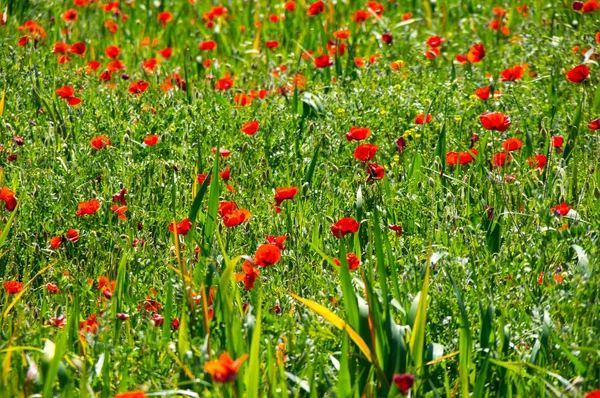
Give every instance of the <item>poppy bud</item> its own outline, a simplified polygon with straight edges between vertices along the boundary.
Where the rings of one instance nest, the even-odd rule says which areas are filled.
[[[391,45],[393,41],[393,37],[391,32],[387,32],[383,34],[382,35],[382,41],[387,44],[390,45]]]
[[[29,124],[32,126],[37,126],[36,122],[32,120],[29,120]]]
[[[572,8],[574,11],[578,11],[582,10],[584,3],[580,1],[574,1],[572,4]]]
[[[55,21],[55,17],[50,17],[49,21],[52,25]]]
[[[117,313],[116,318],[121,321],[125,321],[129,319],[130,316],[128,314],[122,313]]]
[[[246,141],[242,146],[240,152],[242,152],[242,153],[246,151],[248,147],[248,145]]]
[[[100,175],[95,178],[95,182],[99,184],[102,182],[102,176]]]
[[[305,182],[302,186],[302,190],[303,194],[307,194],[307,192],[308,192],[310,188],[310,184],[309,182]]]
[[[124,240],[129,238],[128,235],[124,234],[121,234],[119,237]]]
[[[141,231],[143,229],[143,225],[141,221],[139,223],[138,221],[137,227],[138,231]]]
[[[433,179],[433,178],[430,177],[428,180],[428,185],[433,188],[435,187],[435,183]]]
[[[129,142],[130,140],[130,136],[128,134],[124,134],[123,139],[125,142]]]

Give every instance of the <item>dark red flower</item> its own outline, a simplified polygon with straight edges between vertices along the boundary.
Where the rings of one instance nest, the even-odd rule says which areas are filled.
[[[406,373],[404,374],[398,374],[394,375],[393,380],[394,384],[395,384],[402,395],[408,395],[414,383],[415,378],[412,373]]]
[[[369,164],[367,168],[368,173],[369,175],[368,180],[371,182],[375,180],[380,180],[384,178],[385,172],[384,167],[378,164]]]

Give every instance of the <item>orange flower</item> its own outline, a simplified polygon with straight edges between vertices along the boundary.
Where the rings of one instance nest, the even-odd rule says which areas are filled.
[[[246,94],[236,94],[233,99],[235,104],[238,106],[242,106],[243,107],[251,105],[252,101],[252,97]]]
[[[97,200],[89,200],[91,201],[84,202],[80,202],[78,205],[78,209],[76,215],[78,217],[80,217],[84,215],[90,215],[95,213],[100,207],[100,202]]]
[[[481,61],[485,56],[485,49],[483,45],[484,44],[479,43],[472,46],[469,51],[467,55],[467,60],[472,63],[477,63]]]
[[[242,273],[236,273],[235,275],[237,282],[244,282],[244,286],[246,290],[251,290],[254,286],[255,281],[259,277],[259,273],[258,269],[254,267],[249,261],[245,261],[242,265]]]
[[[503,142],[502,146],[505,151],[512,151],[517,150],[522,148],[523,143],[520,139],[514,138],[509,138]]]
[[[512,68],[508,68],[504,70],[501,74],[501,81],[516,81],[522,79],[522,78],[524,74],[524,69],[519,65],[517,65]]]
[[[246,209],[238,209],[240,210],[235,210],[228,213],[223,216],[223,222],[226,227],[229,228],[239,225],[247,221],[251,218],[251,213]]]
[[[111,206],[111,210],[117,214],[119,219],[122,220],[127,220],[127,218],[125,214],[124,214],[128,209],[128,207],[126,206],[120,206],[115,204]]]
[[[10,211],[14,210],[17,204],[17,201],[15,197],[15,192],[5,186],[0,189],[0,200],[4,201],[5,203],[5,208],[9,211]]]
[[[247,122],[241,127],[241,131],[246,134],[248,135],[252,135],[256,134],[258,130],[260,125],[259,124],[256,120],[252,120],[252,121]]]
[[[99,150],[105,148],[109,145],[111,144],[111,143],[110,139],[106,136],[98,136],[93,138],[90,142],[91,145],[93,149]]]
[[[78,15],[77,11],[73,9],[69,9],[62,14],[62,17],[65,22],[73,22],[77,20],[78,19]]]
[[[420,114],[415,117],[415,123],[418,124],[423,124],[430,123],[432,119],[432,115],[431,114],[427,114],[426,118],[424,114]]]
[[[280,260],[281,256],[281,250],[277,245],[273,244],[262,244],[257,250],[255,254],[254,261],[256,265],[260,267],[264,267],[269,266],[275,264]]]
[[[229,354],[225,352],[216,360],[206,362],[204,366],[204,370],[211,375],[214,381],[219,382],[231,382],[236,380],[238,371],[242,363],[248,358],[248,354],[246,354],[234,361],[231,358]]]
[[[144,138],[144,143],[148,146],[153,146],[157,144],[159,140],[159,137],[156,135],[150,135]]]
[[[120,393],[114,396],[114,398],[147,398],[147,396],[141,391],[136,391],[132,392],[128,392]]]
[[[23,286],[22,282],[16,281],[7,281],[3,283],[3,284],[5,291],[9,294],[16,294],[20,292]]]

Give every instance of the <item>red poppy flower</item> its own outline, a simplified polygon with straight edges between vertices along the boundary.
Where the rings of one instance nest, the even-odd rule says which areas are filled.
[[[486,87],[478,88],[474,93],[478,98],[482,100],[486,100],[489,99],[491,90],[491,86]]]
[[[99,150],[105,148],[112,143],[111,142],[109,138],[110,137],[104,136],[98,136],[93,138],[90,142],[91,145],[93,149]]]
[[[507,152],[502,152],[494,155],[493,155],[491,163],[493,168],[494,167],[502,167],[507,163],[511,161],[511,157],[509,153]]]
[[[146,73],[151,74],[155,71],[154,70],[158,64],[158,61],[155,59],[153,58],[142,62],[142,68],[144,69]]]
[[[325,8],[325,4],[321,1],[317,1],[309,6],[307,11],[307,15],[310,16],[314,16],[324,12]]]
[[[502,147],[505,151],[512,151],[521,149],[523,143],[520,139],[514,138],[509,138],[503,142]]]
[[[253,266],[249,261],[245,261],[242,265],[242,273],[235,273],[235,277],[238,282],[244,282],[244,288],[247,290],[251,290],[254,286],[256,280],[260,275],[258,269]]]
[[[276,188],[276,192],[274,198],[274,199],[276,203],[276,207],[279,207],[284,200],[292,200],[299,191],[298,187],[292,186],[291,187],[283,188]]]
[[[340,40],[344,40],[348,38],[350,36],[351,32],[349,29],[341,29],[333,33],[333,35],[336,39]]]
[[[149,135],[144,138],[144,143],[148,146],[153,146],[157,144],[159,140],[159,137],[156,135]]]
[[[80,217],[84,215],[90,215],[95,213],[100,207],[100,202],[97,200],[89,200],[91,201],[81,202],[78,205],[78,209],[76,215],[78,217]]]
[[[564,216],[568,214],[572,208],[564,202],[560,204],[555,206],[553,209],[554,213],[557,215]]]
[[[164,28],[165,26],[166,28],[167,23],[172,20],[173,17],[171,13],[169,12],[160,12],[158,15],[158,20]]]
[[[478,152],[476,148],[472,148],[468,150],[470,151],[464,152],[460,152],[459,155],[459,161],[460,165],[466,165],[474,161],[476,156],[478,155]]]
[[[107,71],[102,72],[99,78],[102,81],[107,81],[111,80],[112,76],[112,74],[110,71],[106,70]]]
[[[272,49],[277,49],[275,48],[279,47],[279,42],[275,40],[271,41],[267,41],[266,44],[267,48]]]
[[[121,49],[115,46],[112,45],[105,48],[105,55],[109,58],[114,59],[118,57],[121,51]]]
[[[588,66],[584,64],[582,64],[566,72],[566,77],[568,81],[578,84],[584,82],[588,77],[590,72]]]
[[[229,212],[222,217],[223,219],[223,223],[225,227],[230,228],[241,224],[247,221],[251,218],[251,213],[246,209],[240,209]]]
[[[272,244],[264,244],[257,248],[254,258],[254,262],[257,266],[262,267],[266,267],[275,264],[280,260],[281,256],[281,252],[280,248],[276,245]]]
[[[166,59],[170,58],[172,55],[173,50],[169,47],[167,47],[158,51],[159,55]]]
[[[86,51],[86,46],[83,42],[79,42],[72,45],[69,51],[74,54],[81,56],[85,56],[84,55]]]
[[[233,80],[227,76],[225,77],[220,79],[216,82],[215,86],[215,90],[219,91],[232,89],[233,85]]]
[[[289,1],[284,4],[284,9],[285,7],[286,11],[291,12],[295,11],[296,7],[296,2],[292,1]]]
[[[348,264],[349,270],[351,271],[357,269],[360,265],[360,261],[356,255],[352,253],[347,253],[346,257]],[[341,266],[341,263],[339,259],[335,258],[333,258],[333,262],[339,267]]]
[[[74,92],[74,90],[72,87],[68,86],[64,86],[55,90],[55,93],[60,97],[65,99],[73,96]]]
[[[82,335],[87,332],[87,333],[91,333],[94,334],[97,332],[99,324],[96,318],[96,314],[92,314],[85,320],[81,322],[80,323],[80,332]]]
[[[179,222],[176,226],[176,233],[179,235],[183,235],[183,236],[187,235],[192,226],[192,224],[189,219],[190,218],[186,218]],[[174,224],[170,223],[168,227],[171,232],[175,232]]]
[[[326,55],[321,55],[317,57],[314,59],[314,63],[315,67],[323,69],[333,65],[333,61],[331,60],[330,56],[325,54]]]
[[[110,72],[116,72],[125,69],[125,64],[120,60],[116,60],[109,62],[107,65],[107,70]]]
[[[5,208],[9,211],[13,211],[17,204],[17,202],[15,196],[15,192],[11,190],[5,186],[0,189],[0,200],[4,201],[5,203]]]
[[[368,173],[369,175],[368,180],[371,182],[375,180],[380,180],[384,178],[385,172],[383,166],[376,164],[369,164],[367,168]]]
[[[351,127],[349,131],[345,134],[347,141],[351,142],[353,140],[360,141],[365,139],[369,137],[371,133],[371,129],[364,127]]]
[[[358,24],[360,24],[364,22],[371,14],[367,11],[361,10],[357,10],[352,19]]]
[[[23,36],[19,38],[17,44],[22,47],[23,46],[24,46],[29,42],[29,38],[27,36]]]
[[[54,251],[55,250],[63,243],[63,237],[59,236],[55,236],[50,239],[50,245]]]
[[[241,127],[241,131],[246,134],[248,135],[252,135],[256,134],[259,128],[259,124],[257,121],[253,120],[248,122],[247,122]]]
[[[552,137],[552,146],[556,148],[561,148],[564,142],[564,138],[560,136],[556,136]]]
[[[133,82],[131,83],[128,89],[128,92],[135,95],[138,95],[142,93],[147,90],[150,85],[149,83],[143,80],[139,80],[141,81]]]
[[[600,398],[600,390],[596,390],[587,394],[584,398]]]
[[[251,105],[252,101],[252,97],[248,95],[244,94],[236,94],[233,99],[234,103],[238,106],[242,106],[243,107]]]
[[[349,233],[356,233],[361,225],[357,221],[352,218],[342,218],[337,222],[331,225],[331,230],[334,236],[339,239],[348,234]]]
[[[69,51],[70,49],[70,45],[67,44],[62,42],[56,42],[54,45],[53,49],[53,53],[65,53]]]
[[[467,58],[461,54],[457,54],[455,58],[455,61],[461,64],[465,64],[469,62]]]
[[[78,241],[79,239],[79,234],[77,230],[72,228],[68,230],[66,235],[66,239],[74,243]]]
[[[127,220],[127,218],[125,214],[124,213],[129,209],[125,206],[113,205],[111,206],[111,210],[117,214],[119,219],[122,220]]]
[[[436,47],[428,49],[425,52],[425,56],[430,59],[434,59],[438,57],[440,54],[440,49]]]
[[[402,226],[393,224],[395,225],[389,225],[388,227],[391,231],[395,232],[397,237],[399,237],[402,235],[403,231],[403,230]]]
[[[57,294],[61,291],[60,290],[56,284],[51,283],[47,283],[46,286],[47,291],[51,293]]]
[[[504,81],[516,81],[521,79],[524,75],[524,69],[519,65],[517,65],[512,68],[508,68],[504,70],[501,74],[501,80]]]
[[[16,294],[20,292],[23,286],[22,282],[16,281],[7,281],[3,283],[3,286],[5,290],[8,294]]]
[[[232,201],[228,202],[220,202],[218,208],[218,214],[222,217],[226,216],[225,215],[237,210],[237,205]]]
[[[403,374],[398,374],[394,375],[393,380],[394,383],[402,395],[408,395],[414,383],[415,378],[412,373],[407,373]]]
[[[220,356],[218,360],[209,361],[204,364],[204,371],[211,375],[214,381],[223,383],[228,382],[234,382],[237,378],[237,373],[241,365],[248,356],[248,354],[246,354],[234,361],[231,358],[229,354],[226,352]]]
[[[415,117],[415,123],[417,124],[421,124],[430,123],[432,119],[432,115],[430,114],[428,114],[426,118],[424,114],[420,114]]]
[[[425,44],[433,48],[439,47],[446,39],[443,38],[439,36],[433,36],[429,38]]]
[[[495,130],[500,132],[504,132],[510,127],[511,121],[509,117],[500,112],[486,112],[480,116],[480,120],[484,128],[488,130]]]
[[[280,248],[282,250],[284,250],[284,243],[287,239],[289,237],[285,236],[281,236],[275,237],[276,236],[265,235],[266,239],[267,239],[268,243],[273,244]]]
[[[593,131],[600,129],[600,118],[598,118],[588,122],[590,123],[586,126],[591,130],[595,130]]]
[[[82,100],[80,98],[74,97],[70,97],[67,99],[67,103],[71,106],[76,106],[80,104]]]
[[[78,19],[78,15],[77,11],[73,9],[69,9],[62,14],[62,17],[65,22],[73,22],[77,20]]]
[[[202,51],[211,51],[216,49],[217,45],[215,41],[211,40],[206,40],[202,42],[201,42],[199,46],[199,49]]]
[[[226,183],[230,178],[230,166],[227,166],[226,169],[225,169],[218,174],[220,178],[221,177]]]
[[[354,153],[354,157],[358,160],[365,162],[372,160],[376,154],[379,148],[377,145],[371,144],[361,144],[356,148]]]
[[[582,12],[587,13],[595,11],[599,9],[600,5],[597,0],[587,0],[583,5],[581,9]]]
[[[531,168],[535,168],[539,170],[542,170],[545,166],[547,161],[547,157],[543,155],[539,154],[540,155],[535,155],[528,158],[528,162]]]
[[[483,45],[484,44],[479,43],[472,46],[467,54],[467,60],[472,63],[479,63],[485,56],[485,49]]]

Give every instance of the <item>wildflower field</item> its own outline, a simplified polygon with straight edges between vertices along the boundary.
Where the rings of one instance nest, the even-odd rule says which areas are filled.
[[[597,1],[535,0],[383,0],[269,1],[247,0],[0,0],[0,397],[210,397],[600,397],[600,293],[597,257],[600,253],[600,8]]]

